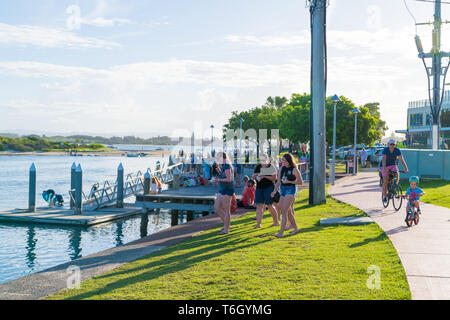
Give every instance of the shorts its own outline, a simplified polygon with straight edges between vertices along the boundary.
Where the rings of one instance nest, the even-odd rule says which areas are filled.
[[[415,199],[411,201],[412,200],[408,200],[407,204],[412,205],[410,206],[414,206],[414,202],[417,201],[418,201],[420,205],[420,197],[416,197]]]
[[[280,193],[281,197],[285,197],[287,195],[293,195],[295,196],[297,192],[296,187],[295,185],[289,186],[283,186],[283,184],[280,188]]]
[[[398,167],[397,165],[393,165],[391,166],[381,167],[381,172],[383,177],[384,177],[388,176],[389,172],[389,170],[396,172],[398,171]]]
[[[227,189],[223,189],[219,190],[219,192],[218,193],[222,195],[231,196],[233,196],[234,192],[234,189],[228,188]]]
[[[270,187],[263,189],[256,188],[255,193],[255,199],[254,203],[257,204],[273,205],[273,199],[271,195],[272,194],[274,190],[274,186],[270,186]]]

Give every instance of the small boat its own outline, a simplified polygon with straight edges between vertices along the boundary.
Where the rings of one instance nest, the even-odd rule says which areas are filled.
[[[127,157],[140,157],[140,155],[138,154],[127,154]]]

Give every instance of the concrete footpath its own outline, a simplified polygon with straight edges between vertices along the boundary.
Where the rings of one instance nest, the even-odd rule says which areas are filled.
[[[418,225],[408,228],[404,220],[406,215],[405,210],[406,201],[403,200],[402,208],[396,213],[391,202],[385,210],[381,202],[381,187],[379,187],[379,178],[376,171],[364,171],[357,175],[341,179],[328,189],[329,194],[336,199],[362,209],[382,228],[389,237],[397,251],[405,270],[413,299],[419,300],[426,299],[433,299],[446,300],[450,299],[450,209],[424,203],[421,204],[422,215]],[[381,270],[381,282],[383,275],[383,270]]]
[[[123,246],[110,249],[91,255],[54,267],[47,270],[29,275],[0,285],[0,300],[36,300],[41,299],[67,288],[67,282],[72,273],[68,272],[68,268],[72,266],[76,266],[80,268],[80,275],[81,281],[85,281],[95,276],[103,274],[111,270],[121,266],[128,262],[134,261],[153,252],[187,239],[202,231],[210,229],[221,224],[220,219],[215,213],[189,222],[184,224],[175,226],[161,231]],[[232,219],[242,216],[249,211],[239,208],[236,212],[232,214]]]

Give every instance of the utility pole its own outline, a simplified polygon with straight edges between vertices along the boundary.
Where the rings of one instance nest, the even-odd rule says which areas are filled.
[[[312,105],[310,111],[310,170],[309,203],[315,205],[326,203],[326,195],[325,191],[326,177],[325,122],[325,107],[326,85],[326,42],[325,44],[326,10],[327,0],[310,0],[311,28],[311,34],[312,44],[311,51],[311,93]]]
[[[434,0],[434,21],[427,23],[418,23],[415,25],[433,25],[432,38],[432,49],[430,53],[424,53],[421,41],[417,34],[415,38],[416,44],[419,54],[419,56],[423,61],[427,74],[429,86],[429,100],[431,109],[432,121],[431,133],[432,149],[435,150],[439,149],[439,121],[443,95],[445,88],[445,80],[448,69],[450,65],[450,60],[447,67],[442,68],[442,57],[450,57],[450,54],[441,51],[441,27],[442,23],[441,14],[441,0]],[[425,58],[432,58],[432,67],[427,67],[425,60]],[[432,78],[433,88],[430,88],[430,78]],[[441,90],[441,76],[443,76],[442,91]],[[449,21],[445,21],[444,23],[449,23]]]

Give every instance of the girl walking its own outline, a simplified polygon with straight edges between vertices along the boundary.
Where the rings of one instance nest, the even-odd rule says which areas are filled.
[[[297,167],[294,157],[289,152],[282,157],[281,162],[282,166],[278,175],[278,180],[275,186],[275,189],[271,196],[275,196],[276,191],[280,190],[280,204],[282,216],[280,231],[275,237],[283,237],[283,234],[286,229],[287,220],[289,220],[290,225],[293,229],[291,235],[295,234],[299,232],[295,219],[294,213],[292,209],[297,193],[296,186],[298,184],[302,184],[303,182],[301,174]]]
[[[226,152],[217,152],[216,157],[218,166],[215,169],[218,175],[216,180],[219,184],[219,191],[215,201],[214,207],[215,211],[219,216],[224,224],[224,227],[220,230],[218,234],[221,235],[228,234],[230,229],[231,213],[231,202],[234,192],[234,181],[233,167],[230,159]]]

